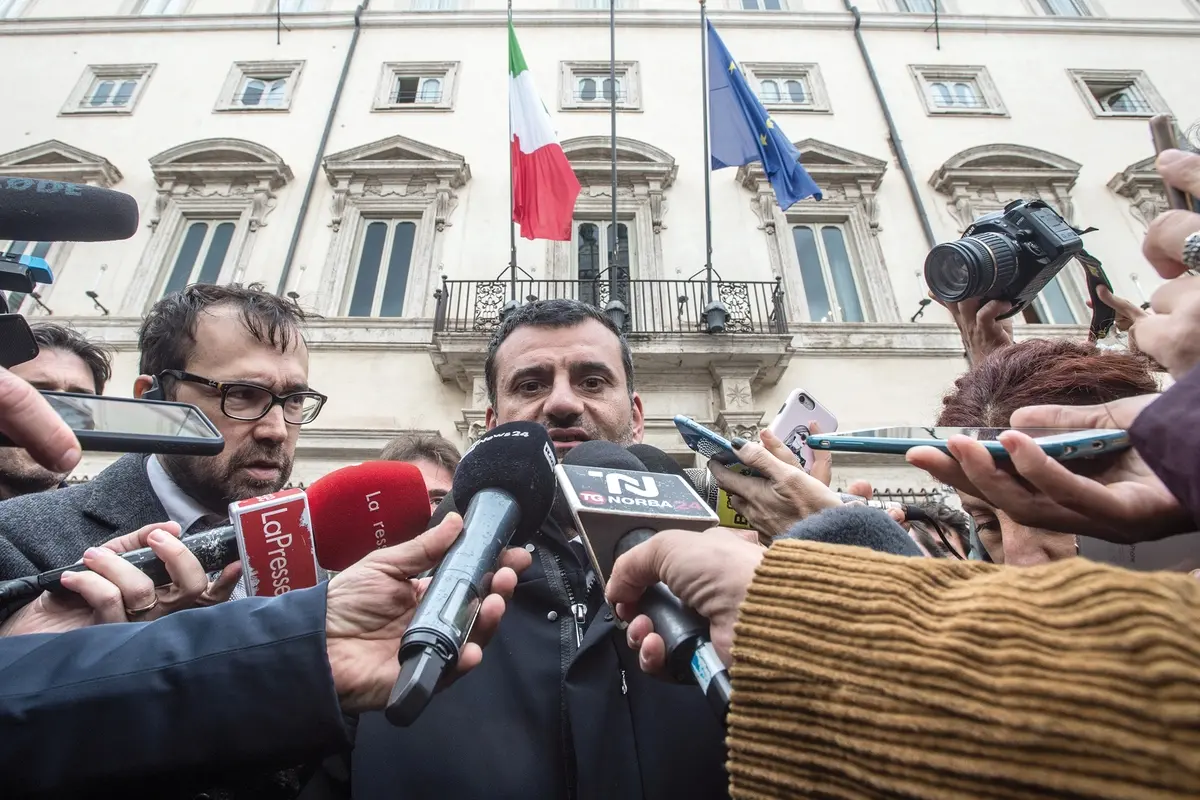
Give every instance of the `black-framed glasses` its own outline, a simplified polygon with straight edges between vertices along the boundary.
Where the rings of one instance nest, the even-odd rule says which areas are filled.
[[[242,382],[228,382],[216,381],[180,370],[164,370],[158,375],[160,382],[165,375],[179,381],[194,383],[206,386],[221,392],[221,411],[226,417],[241,421],[255,421],[267,415],[275,405],[282,407],[285,422],[295,425],[308,424],[316,418],[328,398],[319,392],[308,390],[278,395],[259,385]]]

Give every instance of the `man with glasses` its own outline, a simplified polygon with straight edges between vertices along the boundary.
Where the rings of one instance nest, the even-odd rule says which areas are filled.
[[[135,397],[190,403],[201,409],[223,435],[226,447],[216,456],[126,454],[90,481],[49,495],[33,495],[0,504],[0,580],[71,564],[88,548],[149,524],[170,520],[178,523],[186,535],[226,523],[229,503],[282,489],[290,478],[300,426],[315,420],[327,398],[308,386],[308,354],[301,330],[306,317],[296,304],[254,286],[195,284],[161,299],[148,313],[139,332],[140,374],[133,385]],[[226,595],[236,581],[237,569],[233,566],[210,590],[212,600]]]

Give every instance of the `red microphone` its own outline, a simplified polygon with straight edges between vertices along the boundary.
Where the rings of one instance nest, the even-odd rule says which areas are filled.
[[[317,584],[316,564],[330,571],[343,570],[376,549],[411,540],[425,530],[430,517],[427,492],[421,472],[413,465],[401,462],[368,462],[334,471],[313,483],[309,490],[287,490],[230,504],[231,524],[181,539],[208,573],[241,559],[251,594],[271,596]],[[0,582],[0,608],[12,612],[46,590],[64,593],[59,580],[64,571],[85,571],[81,562],[37,575]],[[170,575],[150,547],[124,553],[120,557],[142,570],[160,587],[171,583]]]

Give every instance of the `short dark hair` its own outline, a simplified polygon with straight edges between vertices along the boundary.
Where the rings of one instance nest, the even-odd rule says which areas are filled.
[[[195,348],[195,332],[200,314],[211,308],[224,305],[236,306],[245,329],[259,342],[268,343],[283,352],[291,348],[294,341],[302,341],[302,325],[311,315],[305,313],[296,303],[266,291],[261,283],[246,285],[236,284],[194,284],[165,296],[156,302],[144,319],[139,331],[140,373],[144,375],[156,375],[168,369],[184,369]]]
[[[401,435],[388,443],[383,449],[380,455],[380,460],[389,461],[412,462],[418,460],[430,461],[453,474],[461,459],[461,454],[454,444],[438,433],[412,433]]]
[[[632,353],[626,338],[611,320],[600,309],[574,299],[550,299],[530,302],[521,305],[504,316],[489,342],[485,364],[485,378],[490,404],[495,407],[497,399],[496,353],[503,343],[516,329],[525,326],[556,328],[574,327],[592,319],[599,322],[619,340],[628,393],[632,396],[634,389],[634,373]]]
[[[77,331],[69,327],[49,322],[37,322],[30,325],[33,338],[40,349],[50,348],[70,353],[80,358],[92,373],[96,394],[103,394],[105,386],[111,377],[111,352],[104,346],[89,340]]]
[[[1043,404],[1066,405],[1096,405],[1124,398],[1158,392],[1158,386],[1145,356],[1123,351],[1101,350],[1095,344],[1062,339],[1033,339],[1006,346],[989,354],[956,380],[953,388],[943,399],[943,407],[935,424],[948,427],[1008,427],[1013,412],[1022,407]]]

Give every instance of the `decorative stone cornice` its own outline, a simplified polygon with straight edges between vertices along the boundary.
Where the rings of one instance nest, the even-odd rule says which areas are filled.
[[[888,166],[885,161],[812,138],[794,142],[800,154],[800,161],[824,194],[823,202],[848,202],[860,206],[872,232],[879,231],[878,207],[876,195]],[[738,168],[735,179],[754,194],[751,204],[760,221],[760,228],[772,236],[775,231],[777,202],[761,162],[753,162]]]
[[[1010,200],[1024,197],[1039,198],[1056,207],[1068,222],[1073,222],[1074,210],[1070,192],[1078,177],[1082,165],[1060,155],[1020,144],[988,144],[963,150],[949,159],[931,176],[929,183],[938,192],[950,198],[949,208],[963,231],[984,211],[1004,206]]]
[[[255,142],[232,138],[212,138],[185,143],[153,156],[149,163],[159,189],[149,227],[156,228],[171,200],[189,197],[226,199],[249,198],[251,202],[250,227],[251,232],[266,224],[265,219],[274,206],[276,190],[292,180],[294,174],[280,156],[268,148]]]
[[[618,137],[616,141],[618,183],[617,194],[649,204],[652,229],[656,234],[661,232],[666,208],[664,193],[674,182],[678,169],[674,156],[652,145],[635,139]],[[561,145],[582,187],[580,199],[585,205],[590,198],[611,196],[612,152],[609,136],[586,136],[563,141]]]
[[[47,35],[276,30],[275,14],[188,15],[155,17],[133,15],[109,17],[24,18],[0,20],[0,35]],[[1151,20],[1101,17],[991,16],[942,15],[939,21],[941,32],[1026,34],[1159,36],[1196,37],[1200,32],[1200,19]],[[846,12],[782,12],[762,13],[715,9],[709,12],[709,18],[723,29],[816,30],[853,30],[854,18]],[[506,27],[507,12],[499,5],[496,9],[452,11],[419,11],[370,10],[362,15],[363,28],[403,28]],[[514,24],[524,27],[608,27],[608,11],[567,9],[515,10],[512,15]],[[693,28],[696,15],[687,10],[617,9],[619,24],[624,28]],[[925,32],[932,22],[932,15],[862,13],[861,26],[863,30]],[[342,12],[286,15],[289,30],[349,29],[354,26],[352,9]]]
[[[1156,157],[1152,156],[1130,165],[1121,172],[1117,173],[1108,183],[1108,187],[1117,194],[1131,201],[1130,213],[1147,228],[1157,215],[1168,208],[1168,204],[1161,178],[1156,171],[1155,166]]]
[[[438,232],[449,224],[448,219],[457,204],[457,191],[471,179],[471,171],[463,156],[401,135],[397,135],[327,156],[324,161],[326,176],[333,188],[331,228],[338,232],[346,209],[346,202],[350,197],[403,198],[424,198],[423,202],[433,201],[437,204],[435,221]]]
[[[120,171],[105,158],[57,140],[52,139],[0,155],[0,172],[6,175],[93,185],[106,188],[119,183],[123,177]]]

